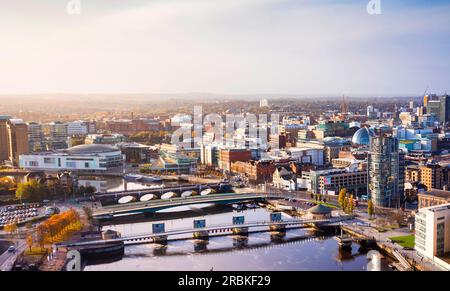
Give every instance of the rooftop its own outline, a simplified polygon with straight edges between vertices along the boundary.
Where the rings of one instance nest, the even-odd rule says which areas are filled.
[[[431,191],[427,191],[423,193],[419,193],[419,195],[424,196],[433,196],[446,199],[450,199],[450,191],[444,190],[434,189],[429,190]]]
[[[317,214],[328,214],[332,212],[332,209],[328,207],[321,204],[319,204],[315,206],[308,209],[309,214],[310,213]]]
[[[120,151],[117,147],[109,145],[101,144],[85,144],[76,146],[63,150],[64,153],[71,154],[91,154],[104,153],[116,151]]]

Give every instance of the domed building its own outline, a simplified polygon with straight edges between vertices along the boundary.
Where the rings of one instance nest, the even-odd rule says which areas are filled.
[[[122,170],[123,160],[122,152],[115,146],[100,144],[84,144],[62,150],[23,155],[19,156],[19,164],[21,168],[33,170],[56,171],[63,171],[67,170],[72,171],[82,171],[89,172]]]
[[[308,209],[307,212],[307,218],[310,219],[324,219],[331,218],[332,210],[332,209],[328,207],[321,204],[319,204],[315,206]]]
[[[352,143],[355,145],[361,145],[368,146],[370,143],[370,137],[374,135],[374,133],[372,129],[365,127],[363,127],[358,130],[355,133],[352,138]]]

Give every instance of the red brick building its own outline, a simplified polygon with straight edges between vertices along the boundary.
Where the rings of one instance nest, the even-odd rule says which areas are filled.
[[[245,149],[222,149],[220,152],[220,160],[219,167],[224,170],[229,171],[231,171],[231,164],[234,162],[240,161],[244,162],[252,160],[251,159],[251,153],[249,150]]]

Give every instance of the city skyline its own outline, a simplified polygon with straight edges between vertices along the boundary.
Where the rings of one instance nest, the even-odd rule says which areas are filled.
[[[448,90],[450,59],[448,54],[450,29],[449,4],[444,1],[381,1],[382,15],[369,15],[366,10],[367,1],[285,1],[281,0],[207,1],[196,0],[182,1],[136,1],[124,3],[117,1],[81,1],[81,14],[69,15],[66,10],[67,1],[56,3],[49,1],[32,2],[26,1],[4,3],[0,15],[0,33],[7,39],[0,55],[0,94],[91,93],[115,94],[205,92],[220,94],[279,94],[339,96],[343,94],[354,96],[420,96],[428,85],[431,91],[442,94]]]

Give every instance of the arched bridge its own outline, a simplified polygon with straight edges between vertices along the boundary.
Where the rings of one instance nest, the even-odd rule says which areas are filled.
[[[93,212],[93,218],[102,219],[112,218],[116,216],[119,216],[149,212],[156,212],[156,211],[173,207],[207,203],[225,204],[249,201],[272,199],[281,198],[286,198],[286,195],[284,195],[273,193],[248,193],[244,194],[230,193],[224,193],[220,194],[212,194],[203,196],[179,197],[168,199],[160,199],[143,202],[137,202],[125,204],[106,206]]]

